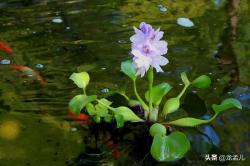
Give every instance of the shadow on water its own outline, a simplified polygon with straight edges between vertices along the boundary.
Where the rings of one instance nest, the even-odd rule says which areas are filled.
[[[250,20],[249,16],[250,8],[248,0],[210,0],[175,1],[169,0],[152,1],[126,0],[64,0],[1,0],[0,5],[0,40],[11,46],[14,53],[12,57],[0,51],[0,165],[11,166],[17,163],[21,166],[34,165],[74,166],[91,165],[129,165],[133,166],[170,165],[231,165],[243,165],[247,162],[205,162],[205,154],[243,154],[248,160],[250,155],[249,110],[249,88]],[[162,81],[168,81],[178,92],[183,87],[179,74],[184,71],[192,78],[201,74],[210,75],[213,80],[213,84],[211,88],[202,92],[191,88],[184,98],[181,111],[170,118],[182,117],[187,115],[199,118],[208,118],[211,114],[211,104],[217,103],[227,97],[235,97],[242,102],[244,110],[240,112],[235,110],[229,111],[216,119],[212,124],[194,128],[172,128],[184,131],[192,143],[192,149],[182,160],[171,163],[158,163],[153,160],[149,152],[152,139],[147,132],[149,125],[142,123],[133,124],[127,123],[124,129],[116,129],[115,124],[92,124],[88,126],[80,126],[73,123],[67,116],[69,100],[80,91],[67,79],[72,72],[86,71],[90,73],[91,79],[88,93],[102,95],[106,92],[125,87],[128,94],[132,96],[131,84],[120,71],[120,62],[129,58],[130,44],[129,37],[133,32],[132,27],[138,25],[141,21],[145,21],[164,31],[164,39],[168,40],[169,50],[167,56],[170,62],[164,69],[164,73],[156,75],[156,84]],[[45,79],[46,83],[43,87],[34,77],[20,71],[10,69],[8,63],[26,66],[38,73]],[[176,19],[182,17],[188,17],[195,25],[189,28],[178,25]],[[139,91],[143,91],[147,87],[146,82],[138,79]],[[111,99],[116,105],[124,101],[116,96]],[[170,92],[169,97],[174,94]],[[137,113],[141,112],[140,108]]]

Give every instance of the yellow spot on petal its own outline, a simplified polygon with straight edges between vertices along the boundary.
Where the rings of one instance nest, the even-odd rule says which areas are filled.
[[[13,140],[17,138],[20,132],[20,127],[18,122],[17,121],[9,120],[10,121],[6,121],[0,124],[0,138],[2,138],[8,140]]]

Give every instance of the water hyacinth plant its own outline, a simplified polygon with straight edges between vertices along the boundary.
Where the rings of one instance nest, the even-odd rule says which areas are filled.
[[[213,120],[221,113],[226,110],[234,108],[242,109],[241,103],[237,100],[232,98],[226,99],[220,104],[213,104],[212,107],[214,114],[211,118],[206,120],[187,117],[171,121],[159,122],[159,115],[166,119],[170,114],[180,110],[181,103],[181,99],[186,90],[191,87],[199,89],[204,89],[209,87],[211,83],[210,77],[202,75],[193,80],[189,80],[185,72],[181,73],[181,78],[184,84],[182,91],[175,97],[162,101],[163,97],[167,95],[172,88],[173,87],[166,82],[155,85],[153,84],[154,78],[154,72],[163,72],[161,66],[168,64],[168,59],[164,56],[167,52],[167,42],[162,39],[164,33],[158,29],[157,30],[153,29],[151,25],[142,22],[138,28],[134,28],[135,34],[130,39],[132,43],[131,52],[133,56],[132,60],[122,62],[121,67],[121,71],[131,79],[133,84],[133,88],[136,100],[132,100],[125,95],[125,93],[119,93],[127,99],[129,105],[125,106],[113,107],[112,102],[105,98],[98,99],[97,95],[87,95],[86,88],[90,79],[88,73],[84,72],[78,73],[73,73],[70,77],[78,87],[83,89],[83,94],[77,95],[73,97],[69,104],[69,107],[72,112],[79,115],[81,111],[85,111],[93,118],[96,123],[103,121],[110,122],[116,121],[117,128],[123,127],[125,122],[150,122],[151,126],[149,132],[153,139],[151,147],[151,154],[154,159],[161,162],[174,161],[183,158],[190,148],[190,143],[185,134],[179,131],[173,131],[168,134],[165,125],[172,125],[186,127],[195,127],[204,124],[209,123]],[[144,93],[145,95],[144,100],[137,91],[136,82],[138,78],[146,76],[147,74],[148,86],[148,90]],[[142,119],[129,108],[130,106],[138,105],[142,107],[144,111],[144,118]],[[164,108],[161,110],[158,108]]]

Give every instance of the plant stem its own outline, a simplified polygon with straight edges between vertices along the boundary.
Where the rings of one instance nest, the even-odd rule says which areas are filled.
[[[180,99],[188,87],[189,87],[190,83],[189,79],[187,77],[186,73],[184,72],[181,73],[181,78],[184,84],[185,85],[183,89],[177,97],[178,98]]]
[[[103,105],[109,109],[113,111],[115,111],[115,109],[113,107],[109,106],[97,99],[96,100],[97,102]]]
[[[218,113],[215,113],[210,119],[205,120],[199,119],[200,121],[201,122],[197,125],[201,125],[209,123],[213,121],[218,115]],[[180,125],[173,124],[169,124],[172,122],[168,123],[170,122],[164,122],[160,124],[167,125],[171,125],[180,126]],[[187,126],[183,126],[181,127],[187,127]],[[188,126],[188,127],[192,127],[191,126]],[[194,127],[196,126],[192,126],[193,127]]]
[[[151,110],[149,116],[149,121],[152,122],[156,122],[158,119],[158,107],[154,107],[156,108],[153,108],[152,112]]]
[[[145,116],[146,114],[145,118],[147,119],[147,116],[149,112],[149,108],[148,107],[139,95],[137,91],[136,85],[136,81],[134,79],[133,82],[133,86],[134,92],[137,98],[141,104],[145,112]]]
[[[122,96],[128,101],[131,99],[124,93],[117,92]]]
[[[149,120],[151,121],[155,121],[157,120],[158,112],[158,111],[153,110],[152,98],[152,94],[153,80],[154,79],[153,74],[154,74],[153,67],[151,67],[149,68],[148,77],[148,81],[149,97]]]
[[[83,94],[86,95],[87,95],[86,90],[87,89],[83,88]]]
[[[190,85],[185,85],[181,92],[180,93],[180,94],[176,97],[180,99],[186,90],[189,86]]]
[[[148,84],[149,88],[149,110],[151,113],[152,109],[152,94],[153,80],[153,69],[154,68],[150,67],[148,75],[148,79],[149,85]]]

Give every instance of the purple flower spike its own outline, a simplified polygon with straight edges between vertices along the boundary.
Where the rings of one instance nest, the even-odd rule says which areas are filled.
[[[147,38],[153,37],[153,33],[154,31],[151,25],[147,24],[143,22],[142,22],[139,27],[139,29],[138,29],[135,27],[134,26],[135,35],[133,35],[130,39],[132,43],[140,43],[142,42]]]
[[[154,30],[151,25],[142,22],[139,27],[139,29],[138,29],[134,27],[135,33],[130,39],[132,43],[132,49],[131,53],[132,53],[134,57],[133,58],[134,65],[137,70],[137,74],[143,77],[147,71],[150,67],[151,66],[155,68],[157,72],[163,72],[163,71],[160,66],[164,66],[165,65],[169,62],[168,59],[162,56],[163,55],[167,53],[167,42],[160,39],[163,37],[164,32],[160,31],[160,29]]]

